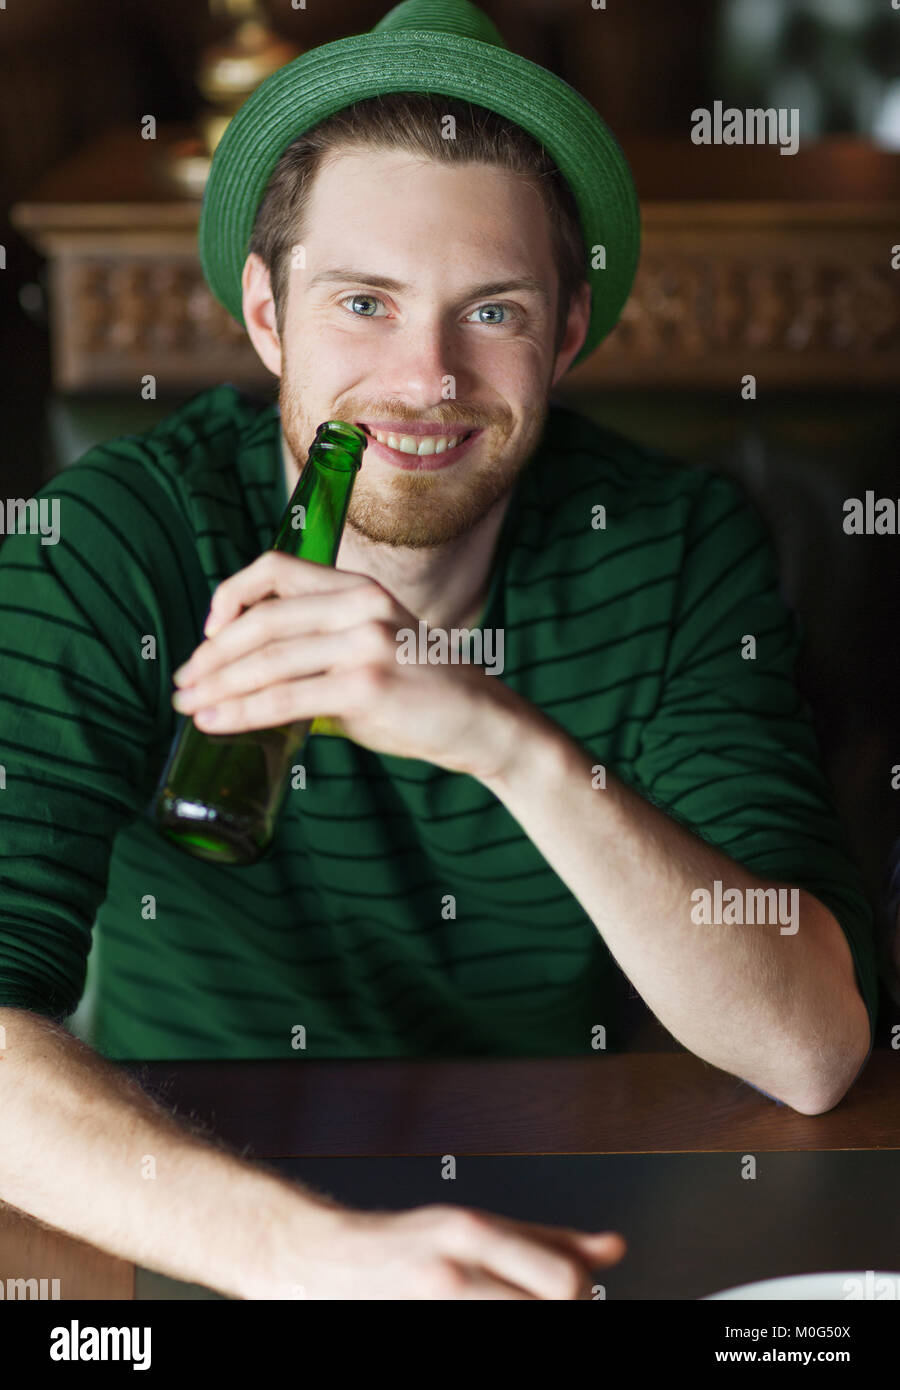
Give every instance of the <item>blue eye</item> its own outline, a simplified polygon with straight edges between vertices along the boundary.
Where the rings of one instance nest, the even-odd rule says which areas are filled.
[[[471,313],[475,315],[492,314],[493,318],[480,317],[475,321],[485,326],[508,326],[511,315],[516,318],[520,317],[520,311],[513,306],[496,303],[487,303],[479,306]],[[371,311],[357,309],[358,304],[384,307],[384,301],[375,295],[361,292],[346,296],[337,302],[342,306],[349,304],[348,312],[357,317],[382,317],[386,315],[377,313],[377,308],[373,307]],[[507,316],[502,319],[498,318],[499,313]],[[466,321],[472,321],[471,314]]]
[[[349,300],[353,306],[361,302],[375,305],[383,303],[377,296],[360,293],[350,295],[339,301],[342,305]],[[351,307],[350,312],[359,317],[373,317],[377,316],[374,312],[370,313],[365,312],[361,313],[356,312],[355,307]]]
[[[496,313],[498,311],[508,314],[510,311],[510,306],[490,303],[479,306],[473,313],[477,314],[481,314],[485,311]],[[508,320],[501,321],[496,319],[491,320],[482,318],[478,321],[489,326],[496,325],[503,326]]]

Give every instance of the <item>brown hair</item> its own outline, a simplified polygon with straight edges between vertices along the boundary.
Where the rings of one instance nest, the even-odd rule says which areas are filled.
[[[558,350],[564,335],[571,297],[587,275],[587,257],[577,206],[570,188],[548,152],[527,131],[484,107],[434,94],[402,92],[365,99],[332,115],[293,141],[282,153],[272,173],[256,217],[247,252],[257,253],[270,273],[279,337],[283,331],[292,246],[302,241],[302,223],[317,170],[327,153],[347,145],[400,149],[447,163],[489,162],[526,178],[538,188],[549,216],[559,285],[554,352]],[[456,139],[441,138],[442,122],[448,114],[456,120]]]

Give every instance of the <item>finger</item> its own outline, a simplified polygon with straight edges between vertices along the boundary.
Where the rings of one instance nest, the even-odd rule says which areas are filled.
[[[541,1241],[550,1249],[577,1261],[580,1267],[587,1271],[610,1267],[618,1263],[627,1251],[627,1243],[620,1233],[614,1232],[587,1233],[571,1228],[549,1226],[528,1222],[523,1223],[491,1213],[490,1218],[493,1223],[512,1235],[531,1244],[535,1241]],[[589,1297],[589,1293],[583,1292],[579,1297]]]
[[[448,1296],[461,1301],[482,1300],[496,1301],[538,1301],[537,1296],[520,1287],[516,1286],[498,1278],[489,1271],[473,1267],[462,1266],[466,1275],[466,1281],[459,1292]]]
[[[322,718],[338,718],[356,712],[367,699],[366,676],[358,670],[329,673],[280,684],[248,695],[227,700],[210,708],[199,709],[193,717],[199,727],[217,733],[231,733],[278,727],[305,719]]]
[[[231,663],[280,641],[293,640],[299,648],[311,642],[316,635],[325,636],[345,632],[357,622],[353,614],[360,606],[358,600],[344,603],[337,594],[320,596],[321,604],[313,610],[309,596],[298,598],[282,598],[272,603],[259,603],[241,614],[197,647],[189,659],[173,673],[173,682],[179,686],[191,686]],[[323,615],[327,615],[327,628],[320,627]],[[348,591],[347,599],[356,591]]]
[[[224,664],[219,664],[186,682],[180,682],[172,702],[177,711],[187,714],[309,676],[323,674],[337,664],[347,646],[346,633],[305,634],[299,643],[295,637],[280,641],[270,641]]]
[[[397,652],[398,634],[416,620],[377,584],[365,582],[345,590],[258,603],[245,611],[197,648],[188,660],[172,674],[177,686],[189,686],[232,662],[281,640],[294,640],[301,637],[306,644],[313,634],[333,635],[340,632],[346,638],[352,628],[358,629],[355,640],[343,642],[337,650],[347,664],[355,652],[360,660],[390,658]],[[320,665],[298,667],[298,672],[324,668]]]
[[[603,1267],[617,1263],[627,1251],[627,1242],[619,1232],[588,1233],[573,1229],[537,1226],[536,1231],[538,1237],[561,1249],[574,1251],[587,1261],[590,1267]],[[530,1233],[532,1228],[529,1223],[527,1228]]]
[[[610,1232],[597,1236],[576,1236],[575,1238],[585,1251],[587,1256],[593,1261],[593,1267],[604,1267],[613,1265],[619,1262],[627,1252],[628,1248],[627,1240],[618,1232]]]
[[[564,1249],[549,1242],[539,1242],[528,1225],[486,1223],[481,1230],[468,1230],[455,1237],[447,1250],[452,1256],[465,1259],[488,1269],[494,1274],[540,1298],[571,1299],[584,1297],[588,1288],[588,1269],[583,1257],[571,1248]]]
[[[271,595],[282,597],[311,593],[331,592],[372,582],[365,577],[280,552],[269,550],[251,564],[222,582],[213,595],[204,631],[210,635],[237,616],[241,610]]]
[[[586,1232],[572,1228],[520,1222],[491,1213],[491,1219],[505,1228],[526,1234],[564,1250],[574,1250],[590,1259],[596,1258],[603,1265],[617,1262],[627,1251],[627,1243],[621,1234],[613,1231],[595,1232]]]

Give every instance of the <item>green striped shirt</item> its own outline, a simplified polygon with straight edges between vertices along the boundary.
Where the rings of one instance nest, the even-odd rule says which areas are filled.
[[[93,448],[37,494],[60,505],[59,543],[43,545],[38,534],[9,534],[0,553],[0,691],[5,789],[0,792],[0,1001],[63,1019],[81,999],[93,929],[97,941],[95,1047],[115,1059],[589,1054],[597,1025],[606,1027],[608,1048],[623,1046],[619,1013],[628,985],[588,916],[499,800],[476,780],[417,760],[378,755],[342,737],[313,732],[302,755],[307,784],[290,791],[270,856],[250,868],[224,868],[192,859],[159,837],[147,813],[175,728],[171,673],[198,645],[213,588],[269,546],[286,501],[278,409],[224,385],[199,394],[151,431]],[[833,912],[849,940],[862,993],[874,1021],[877,991],[871,915],[856,867],[846,854],[808,711],[793,682],[800,628],[781,595],[764,522],[733,481],[670,461],[554,404],[541,441],[517,483],[500,534],[482,626],[504,630],[504,681],[548,713],[593,759],[757,875],[808,889]],[[741,659],[744,634],[757,636],[756,660]]]

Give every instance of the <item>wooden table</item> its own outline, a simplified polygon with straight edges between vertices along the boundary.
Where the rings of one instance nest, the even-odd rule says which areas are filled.
[[[710,1182],[720,1181],[722,1160],[711,1155],[834,1153],[835,1173],[821,1182],[838,1184],[839,1151],[885,1151],[878,1161],[900,1175],[900,1091],[900,1053],[887,1049],[874,1052],[860,1080],[841,1104],[824,1116],[806,1117],[765,1099],[747,1086],[686,1053],[628,1054],[557,1060],[365,1061],[177,1062],[128,1067],[155,1096],[207,1122],[225,1140],[259,1158],[286,1160],[307,1159],[306,1172],[324,1172],[321,1159],[357,1157],[403,1155],[407,1167],[417,1156],[556,1155],[704,1155]],[[60,1279],[62,1299],[126,1299],[134,1296],[134,1267],[9,1211],[0,1214],[0,1278],[54,1275]],[[620,1186],[635,1185],[619,1158],[607,1168]],[[881,1261],[900,1270],[900,1238],[894,1262],[886,1259],[894,1243],[891,1235]],[[466,1202],[463,1190],[445,1188],[442,1200]],[[691,1159],[669,1159],[667,1171],[680,1172]],[[782,1162],[781,1192],[793,1182]],[[522,1183],[523,1159],[510,1166]],[[896,1199],[884,1219],[898,1221]],[[858,1224],[859,1214],[847,1211],[849,1225]],[[855,1200],[865,1203],[868,1191],[856,1191]],[[395,1205],[409,1204],[398,1192]]]

